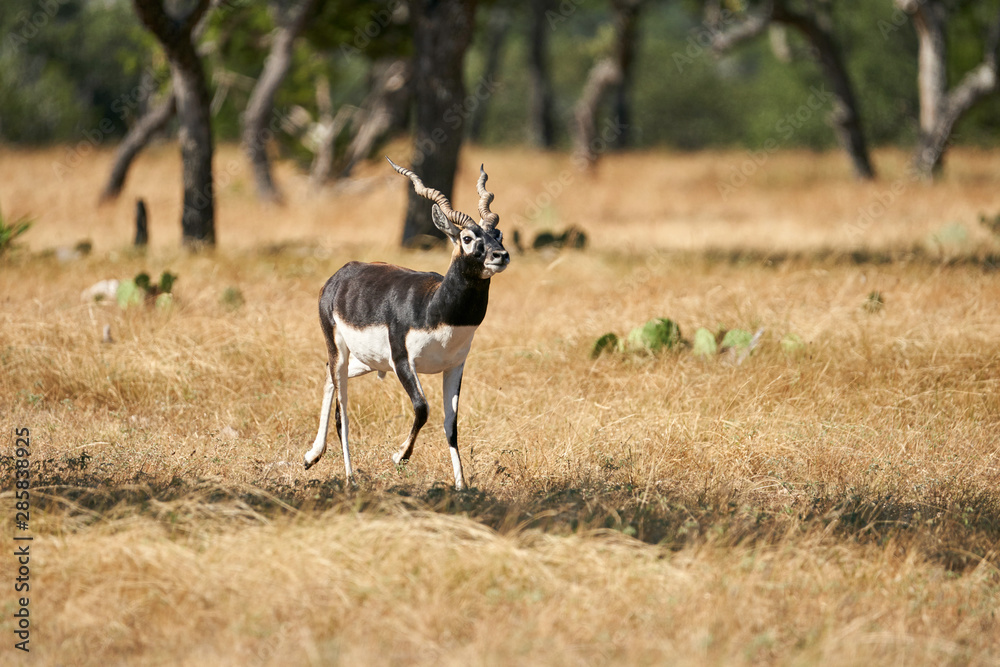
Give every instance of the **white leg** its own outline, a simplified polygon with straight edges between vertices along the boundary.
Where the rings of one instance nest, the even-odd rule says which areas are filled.
[[[464,486],[464,476],[458,448],[457,433],[457,414],[461,384],[464,368],[464,364],[443,372],[444,428],[450,451],[453,467],[456,489],[461,490]]]
[[[350,457],[348,442],[348,434],[349,426],[347,412],[347,385],[349,373],[349,361],[344,358],[350,356],[346,349],[341,349],[341,359],[345,359],[339,364],[338,373],[338,399],[340,414],[340,431],[346,477],[348,481],[351,481],[353,473]]]
[[[326,440],[328,431],[331,408],[334,396],[334,385],[330,369],[328,364],[327,369],[327,377],[324,389],[319,427],[316,438],[310,450],[307,451],[304,457],[305,468],[308,469],[318,461],[326,451]]]

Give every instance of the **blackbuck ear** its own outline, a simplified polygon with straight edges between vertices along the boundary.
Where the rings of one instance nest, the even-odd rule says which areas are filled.
[[[454,243],[458,243],[461,229],[448,219],[440,208],[436,203],[432,205],[432,220],[436,228],[442,232]]]

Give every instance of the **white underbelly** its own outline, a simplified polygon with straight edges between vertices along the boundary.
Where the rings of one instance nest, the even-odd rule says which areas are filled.
[[[464,363],[470,349],[477,326],[446,326],[442,325],[432,330],[412,330],[407,334],[405,343],[408,355],[417,373],[426,374],[439,373]],[[358,329],[337,320],[335,329],[339,347],[346,347],[350,355],[349,374],[353,377],[370,371],[395,372],[392,361],[388,330],[385,326],[373,326]]]
[[[353,377],[370,371],[393,372],[389,342],[388,329],[383,326],[375,326],[358,329],[337,321],[335,330],[339,349],[347,348],[350,358],[349,375]]]

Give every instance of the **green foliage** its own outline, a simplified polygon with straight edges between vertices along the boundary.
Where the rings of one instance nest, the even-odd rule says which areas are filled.
[[[616,334],[610,332],[603,335],[596,340],[591,351],[591,358],[596,358],[606,351],[610,352],[614,351],[617,352],[622,350],[621,342]]]
[[[173,299],[173,295],[169,293],[160,293],[155,300],[155,307],[160,310],[168,310],[172,308],[174,302]]]
[[[679,328],[672,320],[664,318],[656,318],[639,327],[634,328],[623,342],[614,332],[606,333],[597,339],[591,349],[591,358],[596,358],[605,352],[612,352],[638,354],[654,354],[663,350],[670,350],[678,347],[683,343]]]
[[[753,334],[747,330],[739,329],[731,329],[726,331],[720,344],[720,348],[724,350],[730,348],[745,349],[749,347],[753,339]]]
[[[946,225],[929,235],[928,240],[929,245],[936,248],[940,252],[957,251],[968,242],[969,238],[968,230],[960,223],[952,223]]]
[[[980,224],[981,224],[994,235],[1000,237],[1000,213],[992,216],[988,216],[984,214],[980,214]]]
[[[875,290],[869,293],[862,308],[867,312],[873,314],[880,312],[884,306],[884,299],[880,291]]]
[[[632,330],[627,337],[625,348],[633,352],[654,353],[664,349],[674,349],[681,341],[680,329],[671,319],[659,318],[650,321],[643,325]]]
[[[805,343],[799,335],[794,333],[787,333],[782,339],[780,343],[782,349],[785,354],[792,356],[798,355],[805,351],[806,346]]]
[[[117,290],[116,297],[117,304],[122,310],[142,303],[145,296],[145,291],[137,284],[136,280],[125,280],[120,282]],[[146,274],[139,274],[141,276]],[[148,276],[146,278],[148,282]]]
[[[118,306],[123,309],[146,303],[161,309],[166,309],[173,305],[172,288],[178,277],[167,270],[161,274],[160,281],[154,285],[148,273],[142,272],[136,275],[134,279],[121,281],[117,289],[116,298]]]
[[[241,290],[236,287],[230,286],[224,290],[220,298],[220,302],[225,306],[231,309],[235,310],[243,306],[245,302],[244,296]]]
[[[13,248],[15,239],[27,232],[33,224],[33,220],[23,217],[13,221],[8,222],[0,211],[0,257]]]
[[[820,94],[827,86],[807,43],[794,28],[781,28],[792,59],[780,60],[766,35],[747,42],[720,56],[708,49],[702,2],[643,3],[633,81],[632,141],[639,146],[663,145],[683,149],[742,146],[752,150],[798,147],[829,148],[836,144],[828,120],[833,104]],[[148,104],[149,95],[169,85],[169,73],[160,47],[139,22],[130,2],[6,0],[0,10],[0,140],[20,143],[73,142],[100,143],[119,138]],[[292,67],[275,100],[275,134],[285,153],[306,161],[312,157],[301,144],[301,131],[280,126],[294,107],[318,119],[317,81],[329,80],[331,108],[362,103],[372,61],[412,52],[412,24],[403,0],[320,1],[295,48]],[[912,143],[917,134],[916,41],[911,23],[888,2],[842,1],[810,4],[829,12],[859,103],[865,131],[872,145]],[[212,46],[204,64],[214,102],[213,128],[218,141],[238,139],[240,120],[254,82],[261,72],[276,20],[275,8],[287,3],[225,2],[210,13],[202,41]],[[569,144],[568,122],[592,64],[612,51],[613,35],[609,2],[596,0],[555,3],[547,22],[558,143]],[[489,97],[483,136],[485,144],[524,143],[531,96],[529,77],[524,75],[528,57],[529,3],[511,5],[512,23],[503,49],[498,90]],[[955,82],[981,60],[992,4],[961,2],[954,5],[949,23],[949,80]],[[1000,96],[995,95],[971,109],[955,130],[962,143],[995,145],[1000,135]],[[466,60],[467,89],[474,92],[485,67],[487,43],[484,30],[492,3],[481,3],[474,38]],[[755,10],[758,1],[726,4],[737,12]],[[608,102],[602,119],[611,117]]]
[[[167,271],[166,271],[161,274],[159,285],[159,293],[168,293],[168,294],[172,292],[172,288],[178,277],[178,276]]]
[[[130,3],[69,0],[47,3],[30,0],[5,0],[0,13],[0,141],[31,144],[59,141],[85,142],[94,145],[123,134],[127,127],[121,98],[139,90],[146,65],[150,62],[150,40],[145,37]]]
[[[706,360],[718,357],[720,353],[727,352],[726,358],[738,364],[743,362],[759,344],[765,329],[761,329],[755,334],[743,329],[720,330],[719,334],[713,334],[711,330],[701,327],[696,330],[692,342],[684,339],[677,324],[668,318],[657,318],[633,329],[623,342],[615,333],[609,332],[598,338],[591,348],[591,358],[596,359],[605,352],[624,353],[634,355],[651,355],[665,350],[676,351],[689,349],[694,356]],[[796,356],[805,350],[805,344],[798,334],[789,333],[780,341],[781,348],[786,354]]]
[[[692,346],[692,351],[695,356],[705,358],[709,358],[713,357],[717,354],[718,350],[716,339],[714,333],[703,327],[695,331]]]

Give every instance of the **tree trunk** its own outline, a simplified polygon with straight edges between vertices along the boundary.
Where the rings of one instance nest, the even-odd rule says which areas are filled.
[[[864,180],[873,180],[875,175],[863,131],[856,97],[828,16],[822,14],[808,15],[789,11],[783,3],[779,2],[774,5],[774,20],[795,27],[815,49],[823,75],[831,87],[833,99],[833,110],[831,117],[839,142],[850,158],[856,178]]]
[[[204,246],[215,246],[214,211],[214,190],[212,164],[214,148],[210,120],[210,98],[200,60],[196,57],[192,46],[189,54],[193,59],[172,66],[180,124],[178,138],[181,148],[183,171],[184,205],[182,220],[182,238],[184,245],[194,249]]]
[[[947,82],[947,7],[938,0],[897,0],[896,5],[911,16],[918,38],[918,87],[920,99],[920,136],[912,164],[915,173],[926,179],[933,179],[941,173],[948,142],[959,119],[982,98],[998,89],[997,61],[1000,44],[1000,11],[993,19],[986,42],[982,62],[967,73],[953,89],[949,90]]]
[[[613,140],[616,148],[625,148],[630,144],[632,115],[631,103],[634,62],[637,45],[637,32],[639,12],[641,0],[613,0],[615,35],[614,59],[621,74],[614,87],[613,111],[619,131]]]
[[[272,35],[271,47],[260,75],[252,91],[243,116],[243,146],[252,167],[258,195],[263,201],[281,201],[281,195],[273,180],[267,152],[268,141],[273,137],[274,128],[268,126],[268,119],[272,112],[276,92],[284,80],[291,65],[294,42],[305,26],[306,20],[316,4],[316,0],[299,0],[283,12],[279,6],[274,9],[276,27]]]
[[[636,42],[638,12],[642,0],[612,0],[615,26],[615,43],[612,55],[598,61],[590,71],[580,99],[575,107],[572,129],[575,159],[581,168],[588,169],[592,167],[600,155],[610,147],[622,148],[628,144],[629,126],[631,119],[631,82]],[[609,91],[613,94],[613,131],[607,136],[597,137],[597,117],[602,102]]]
[[[555,145],[555,126],[553,118],[553,93],[550,72],[548,52],[548,39],[551,29],[547,21],[546,14],[554,4],[554,0],[539,0],[531,3],[531,20],[529,40],[529,60],[528,64],[531,87],[530,120],[529,124],[532,142],[537,146],[548,149]]]
[[[101,202],[117,198],[122,190],[130,167],[134,159],[145,147],[153,136],[164,128],[176,114],[176,101],[172,88],[164,100],[147,111],[129,130],[117,149],[111,172],[100,197]]]
[[[412,168],[428,187],[437,189],[450,199],[467,115],[463,106],[465,95],[463,76],[464,57],[473,32],[475,0],[415,0],[411,4],[414,20],[414,93],[416,106]],[[408,204],[402,236],[403,246],[419,245],[427,237],[444,237],[431,222],[431,209],[427,201],[408,188]]]
[[[940,114],[947,91],[947,65],[946,8],[934,0],[925,3],[900,1],[901,8],[910,14],[918,39],[918,80],[920,137],[918,141],[918,147],[913,159],[913,167],[918,174],[924,177],[932,177],[940,172],[943,166],[943,146],[936,150],[932,139],[939,122]]]
[[[183,168],[183,187],[182,240],[185,246],[194,249],[215,245],[214,200],[212,176],[213,145],[209,111],[210,99],[201,61],[192,41],[192,31],[209,6],[209,0],[200,0],[186,15],[179,17],[169,15],[164,8],[162,0],[133,0],[140,20],[156,37],[163,47],[170,65],[180,127],[178,132]]]

